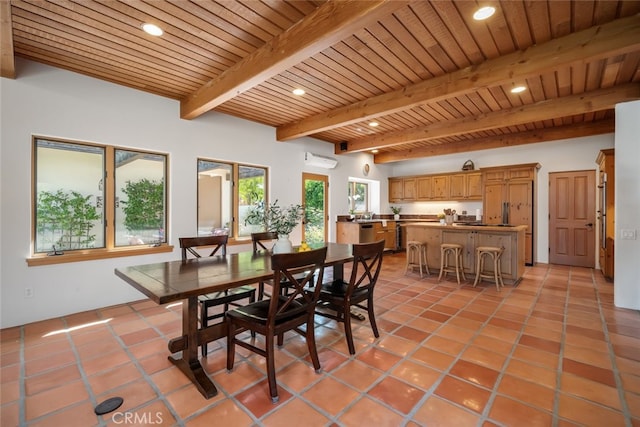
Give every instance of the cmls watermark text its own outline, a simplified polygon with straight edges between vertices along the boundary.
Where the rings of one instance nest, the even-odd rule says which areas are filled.
[[[112,415],[112,420],[115,424],[122,425],[142,425],[146,426],[151,425],[158,425],[163,423],[163,417],[161,412],[144,412],[140,413],[136,412],[117,412]]]

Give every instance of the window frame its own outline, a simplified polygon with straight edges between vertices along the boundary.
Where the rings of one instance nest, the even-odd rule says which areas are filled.
[[[358,210],[354,209],[356,203],[354,199],[348,196],[348,205],[349,212],[353,212],[353,214],[362,214],[366,212],[371,212],[371,186],[369,182],[354,180],[349,178],[348,185],[348,189],[347,193],[349,196],[349,191],[352,194],[356,194],[356,188],[358,185],[362,185],[366,187],[364,204],[365,206],[365,210]]]
[[[31,174],[31,199],[30,254],[27,260],[27,266],[33,266],[46,265],[140,255],[169,252],[173,252],[173,246],[168,243],[170,222],[169,193],[169,164],[170,160],[169,153],[83,141],[39,135],[32,135],[31,147],[32,151]],[[98,248],[78,249],[65,252],[61,255],[49,255],[43,252],[36,252],[37,218],[37,148],[37,143],[40,140],[100,148],[104,150],[103,170],[104,194],[104,247]],[[133,151],[147,154],[164,156],[164,188],[165,242],[145,245],[115,246],[115,239],[116,227],[115,220],[116,210],[115,171],[115,150]]]
[[[196,175],[197,185],[199,185],[198,174],[199,176],[199,164],[201,161],[228,165],[232,167],[232,213],[231,211],[232,224],[229,228],[229,244],[245,244],[251,240],[251,236],[239,236],[240,226],[239,222],[240,214],[239,210],[240,202],[240,197],[239,193],[240,189],[239,183],[240,177],[240,168],[243,167],[255,168],[264,170],[264,195],[265,203],[269,204],[269,176],[270,169],[268,166],[239,162],[202,157],[198,157],[196,163]],[[196,235],[198,232],[200,219],[197,212],[196,217]],[[196,192],[199,198],[199,187]],[[201,202],[198,198],[197,205]]]

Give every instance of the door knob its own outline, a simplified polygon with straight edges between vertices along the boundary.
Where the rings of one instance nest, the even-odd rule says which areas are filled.
[[[587,223],[586,226],[588,227],[592,227],[593,225],[593,223]]]

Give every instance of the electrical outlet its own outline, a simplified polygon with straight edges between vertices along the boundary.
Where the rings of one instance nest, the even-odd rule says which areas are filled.
[[[27,298],[32,298],[34,295],[34,289],[31,287],[26,287],[24,290],[24,297]]]
[[[636,238],[636,230],[630,229],[622,229],[620,233],[620,238],[623,240],[635,240]]]

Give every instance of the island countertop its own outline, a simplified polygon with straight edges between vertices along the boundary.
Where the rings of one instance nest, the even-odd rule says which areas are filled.
[[[439,270],[441,253],[440,248],[441,243],[455,243],[463,245],[463,266],[465,274],[473,281],[476,271],[476,248],[482,246],[491,246],[503,248],[500,264],[504,283],[515,285],[522,279],[525,267],[525,232],[528,227],[524,225],[513,226],[498,224],[489,225],[483,224],[468,224],[460,223],[449,225],[444,225],[439,223],[419,222],[401,223],[401,227],[406,227],[406,241],[419,241],[425,243],[427,248],[427,261],[430,270]]]
[[[451,225],[445,225],[438,222],[425,222],[420,221],[416,222],[404,222],[399,225],[405,227],[413,226],[422,227],[449,229],[471,230],[476,231],[486,230],[489,231],[516,231],[525,230],[529,227],[525,225],[493,224],[477,223],[455,223]]]

